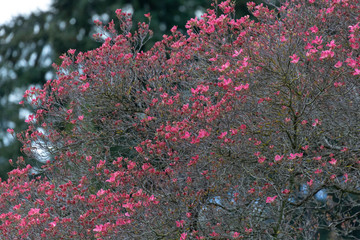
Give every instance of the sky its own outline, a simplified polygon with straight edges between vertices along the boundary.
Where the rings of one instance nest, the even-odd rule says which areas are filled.
[[[2,24],[10,22],[14,16],[15,17],[21,14],[25,14],[27,15],[38,10],[48,10],[50,6],[51,2],[51,0],[1,0],[2,3],[0,9],[0,24]]]

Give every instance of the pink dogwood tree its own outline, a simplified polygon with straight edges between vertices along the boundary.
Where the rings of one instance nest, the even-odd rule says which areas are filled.
[[[49,81],[41,89],[33,88],[25,92],[23,104],[31,103],[36,111],[26,120],[29,125],[28,130],[17,134],[27,158],[46,160],[41,166],[30,166],[22,156],[16,162],[18,168],[9,173],[9,179],[0,184],[0,236],[5,239],[295,239],[313,239],[318,237],[322,228],[344,238],[359,235],[360,191],[359,153],[360,149],[360,90],[359,86],[360,64],[359,50],[360,38],[359,2],[355,0],[292,0],[275,4],[259,5],[249,2],[248,6],[256,20],[245,17],[234,19],[234,5],[230,0],[214,5],[202,17],[188,20],[186,35],[172,27],[170,36],[165,36],[148,51],[142,52],[142,46],[152,34],[148,23],[139,23],[137,31],[131,31],[131,16],[119,10],[115,11],[121,27],[116,31],[113,21],[104,27],[98,20],[94,22],[104,30],[93,37],[105,40],[101,47],[84,53],[71,49],[61,57],[63,63],[57,67],[57,78]],[[146,14],[149,23],[152,15]]]

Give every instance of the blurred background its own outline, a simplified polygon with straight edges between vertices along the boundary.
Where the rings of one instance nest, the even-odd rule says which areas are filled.
[[[143,14],[151,12],[152,19],[150,28],[154,31],[154,35],[144,48],[148,48],[165,34],[169,34],[171,27],[177,25],[179,30],[184,30],[186,21],[196,16],[200,17],[211,4],[211,0],[80,0],[76,1],[70,0],[38,0],[34,1],[22,0],[13,0],[2,5],[0,12],[0,176],[3,180],[7,178],[7,172],[12,169],[7,160],[12,159],[16,160],[21,155],[19,142],[7,132],[7,128],[13,128],[16,133],[26,129],[25,119],[33,112],[29,105],[19,105],[25,90],[33,86],[41,87],[47,80],[55,78],[55,72],[52,67],[52,63],[60,63],[59,56],[71,48],[81,52],[97,48],[101,43],[94,41],[91,36],[98,31],[92,21],[99,19],[105,24],[112,19],[116,19],[115,10],[121,8],[125,11],[133,13],[134,24],[140,21],[147,21]],[[246,0],[237,0],[236,7],[237,18],[247,14]]]

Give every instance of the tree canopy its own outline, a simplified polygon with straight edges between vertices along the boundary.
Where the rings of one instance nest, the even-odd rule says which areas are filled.
[[[9,173],[9,179],[0,184],[0,236],[11,239],[17,238],[130,239],[317,239],[323,229],[345,239],[357,238],[360,230],[360,176],[359,165],[360,139],[359,54],[360,40],[359,1],[297,0],[266,5],[249,2],[247,6],[256,21],[247,16],[237,18],[234,12],[235,6],[230,0],[219,3],[215,2],[200,18],[192,18],[186,22],[186,34],[174,27],[148,50],[142,48],[152,33],[147,22],[152,21],[152,15],[146,13],[136,32],[132,31],[132,15],[120,9],[116,10],[118,26],[111,21],[106,25],[99,21],[94,21],[102,31],[94,35],[103,45],[89,51],[68,50],[61,57],[55,78],[47,81],[43,87],[28,89],[24,95],[24,102],[32,105],[36,111],[27,118],[28,130],[17,133],[12,129],[6,130],[22,142],[22,151],[31,159],[47,158],[42,166],[29,165],[22,156],[16,160],[17,168]]]
[[[23,105],[18,105],[23,92],[33,86],[41,86],[48,80],[54,77],[55,73],[51,65],[54,61],[60,65],[61,59],[57,58],[71,48],[81,51],[85,51],[99,47],[100,43],[93,40],[92,35],[98,31],[93,22],[96,19],[106,22],[115,17],[114,10],[121,7],[126,11],[133,12],[133,18],[135,22],[143,21],[143,15],[151,11],[152,17],[152,27],[156,32],[144,47],[146,49],[150,48],[155,42],[161,39],[163,34],[170,34],[170,28],[174,25],[178,25],[179,29],[183,29],[187,20],[194,17],[196,13],[203,12],[211,3],[206,0],[177,0],[159,1],[123,0],[119,1],[111,0],[94,1],[82,0],[77,1],[67,0],[54,0],[48,11],[34,13],[29,16],[18,16],[11,22],[0,26],[0,67],[1,71],[0,78],[0,123],[0,177],[4,179],[9,168],[8,159],[15,158],[19,155],[20,144],[12,139],[6,131],[7,128],[13,128],[19,131],[24,130],[26,126],[24,119],[33,109]],[[236,8],[238,16],[247,14],[245,1],[238,1]]]

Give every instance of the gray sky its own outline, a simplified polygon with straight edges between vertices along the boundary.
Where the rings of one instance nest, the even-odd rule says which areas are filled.
[[[23,14],[29,14],[32,12],[39,10],[45,10],[49,9],[51,1],[52,0],[0,0],[1,1],[0,14],[0,24],[3,24],[11,21],[12,18],[18,15]]]

